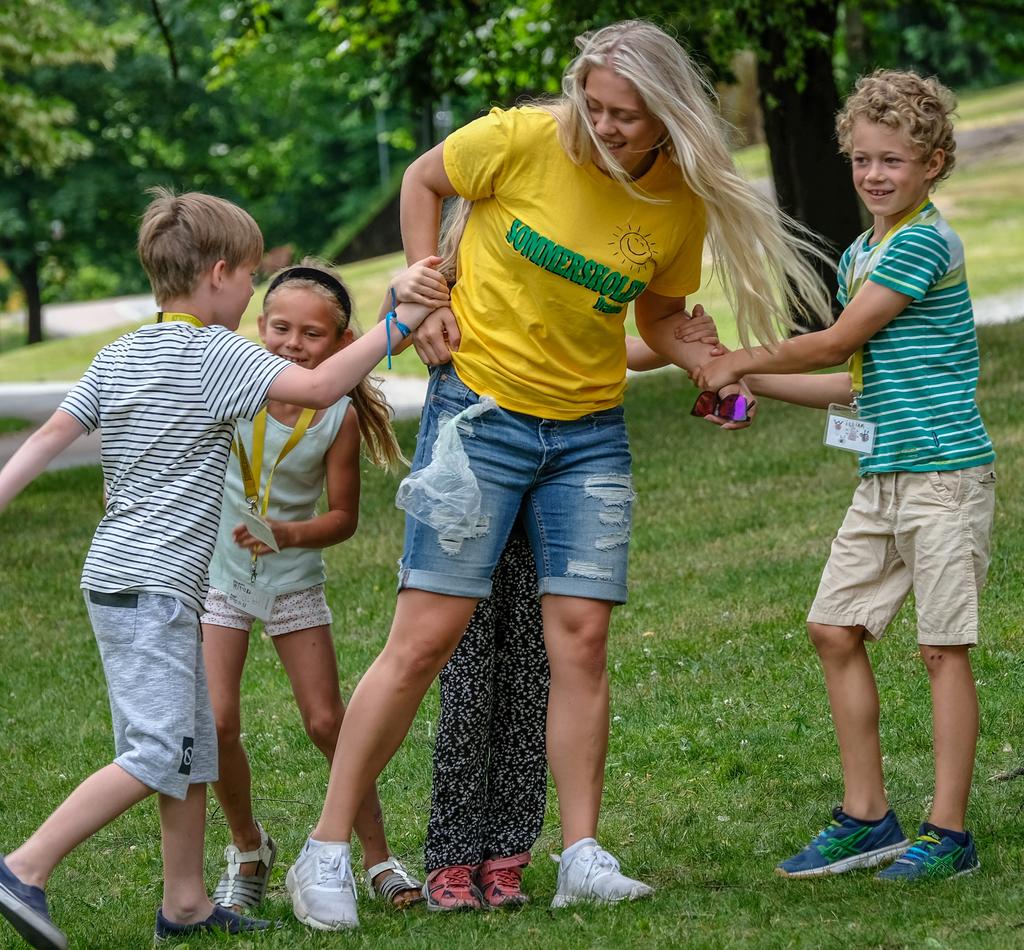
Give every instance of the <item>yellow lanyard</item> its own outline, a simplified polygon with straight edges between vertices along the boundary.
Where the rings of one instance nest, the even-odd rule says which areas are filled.
[[[863,346],[851,356],[849,363],[849,370],[851,378],[851,387],[855,400],[863,391],[863,363],[864,359]],[[930,198],[926,198],[924,202],[890,228],[876,246],[878,248],[885,244],[897,231],[919,215],[930,202]],[[848,295],[848,304],[853,296]]]
[[[200,328],[205,328],[206,324],[191,314],[158,311],[156,323],[169,322],[184,322]]]
[[[240,436],[236,435],[234,446],[241,467],[246,500],[253,512],[266,517],[269,506],[272,479],[277,467],[298,443],[306,432],[315,414],[315,410],[307,408],[302,411],[292,432],[269,471],[261,500],[259,495],[260,475],[262,466],[267,416],[267,411],[265,407],[258,412],[253,424],[252,461],[248,456]]]
[[[240,436],[236,436],[232,447],[239,459],[246,499],[251,511],[265,517],[269,508],[271,485],[274,473],[281,462],[298,443],[308,428],[315,413],[314,409],[303,409],[292,432],[269,471],[261,503],[259,498],[260,471],[262,466],[267,414],[267,409],[263,408],[258,413],[253,424],[253,432],[252,461],[256,467],[251,463]],[[258,555],[254,550],[251,559],[250,584],[256,581]]]

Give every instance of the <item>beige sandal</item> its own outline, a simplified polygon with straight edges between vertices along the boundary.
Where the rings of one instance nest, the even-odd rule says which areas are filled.
[[[422,886],[394,856],[390,856],[387,860],[371,867],[366,871],[365,880],[370,897],[378,897],[389,902],[397,909],[404,909],[423,900]],[[388,872],[381,884],[375,885],[374,880],[384,872]]]
[[[276,854],[276,844],[257,821],[261,840],[260,847],[254,851],[242,852],[233,844],[226,847],[224,854],[228,865],[210,898],[214,904],[232,909],[239,908],[241,913],[253,909],[261,903],[265,895]],[[241,866],[255,861],[263,869],[252,875],[241,875]]]

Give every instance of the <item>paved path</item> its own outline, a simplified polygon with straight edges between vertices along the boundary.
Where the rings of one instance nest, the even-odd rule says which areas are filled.
[[[63,399],[72,383],[0,383],[0,417],[26,418],[37,424],[45,421]],[[385,377],[383,389],[398,419],[414,418],[419,415],[426,388],[426,378],[393,376]],[[975,303],[976,322],[980,325],[1006,323],[1024,318],[1024,292],[1013,292],[980,300]],[[105,320],[109,311],[102,302],[87,304],[54,306],[48,309],[57,312],[57,318],[70,334],[103,328],[96,320]],[[99,463],[100,439],[98,432],[78,440],[49,465],[51,470]],[[140,322],[152,313],[152,298],[121,298],[113,303],[124,303],[116,325],[123,325],[130,307],[134,307],[138,313]],[[33,430],[0,436],[0,467],[4,464]]]
[[[38,424],[46,420],[61,402],[72,384],[68,383],[26,383],[8,384],[0,383],[0,416],[24,418]],[[383,389],[398,418],[414,418],[418,416],[423,403],[427,382],[425,378],[394,376],[385,378]],[[99,464],[100,442],[99,431],[87,436],[81,437],[51,463],[49,470]],[[0,437],[0,467],[6,462],[33,430],[28,430]]]
[[[37,424],[45,421],[63,399],[72,383],[0,383],[0,417],[26,418]],[[401,376],[384,377],[383,389],[398,419],[415,418],[420,412],[426,389],[426,379]],[[1024,318],[1024,292],[1013,292],[977,301],[975,305],[976,322],[980,325],[1006,323]],[[78,440],[49,465],[51,470],[99,463],[100,439],[98,432]],[[4,464],[28,436],[31,430],[0,437],[0,467]],[[49,309],[63,311],[86,306],[95,307],[98,315],[102,307],[95,305],[68,305]],[[151,309],[141,313],[140,320],[147,318],[152,308],[152,298],[133,298],[145,302]],[[67,324],[81,328],[84,321]],[[87,315],[83,309],[78,317]],[[100,329],[95,323],[90,329]]]

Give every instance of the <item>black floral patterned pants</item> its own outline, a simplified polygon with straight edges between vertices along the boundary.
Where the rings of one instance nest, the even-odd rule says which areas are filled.
[[[545,724],[550,676],[544,641],[535,565],[528,541],[517,526],[496,568],[491,596],[478,604],[460,644],[440,675],[441,708],[434,754],[431,810],[425,847],[426,871],[457,864],[477,865],[487,857],[511,856],[530,850],[542,828],[546,796]]]

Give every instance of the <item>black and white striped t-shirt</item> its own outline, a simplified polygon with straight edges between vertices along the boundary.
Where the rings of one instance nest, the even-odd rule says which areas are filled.
[[[264,404],[273,379],[290,363],[223,327],[197,327],[180,321],[146,326],[104,347],[60,406],[90,431],[101,428],[101,457],[107,495],[106,512],[98,526],[83,569],[82,588],[106,592],[136,590],[170,595],[201,611],[208,583],[207,570],[216,542],[225,476],[236,418],[252,419]]]

